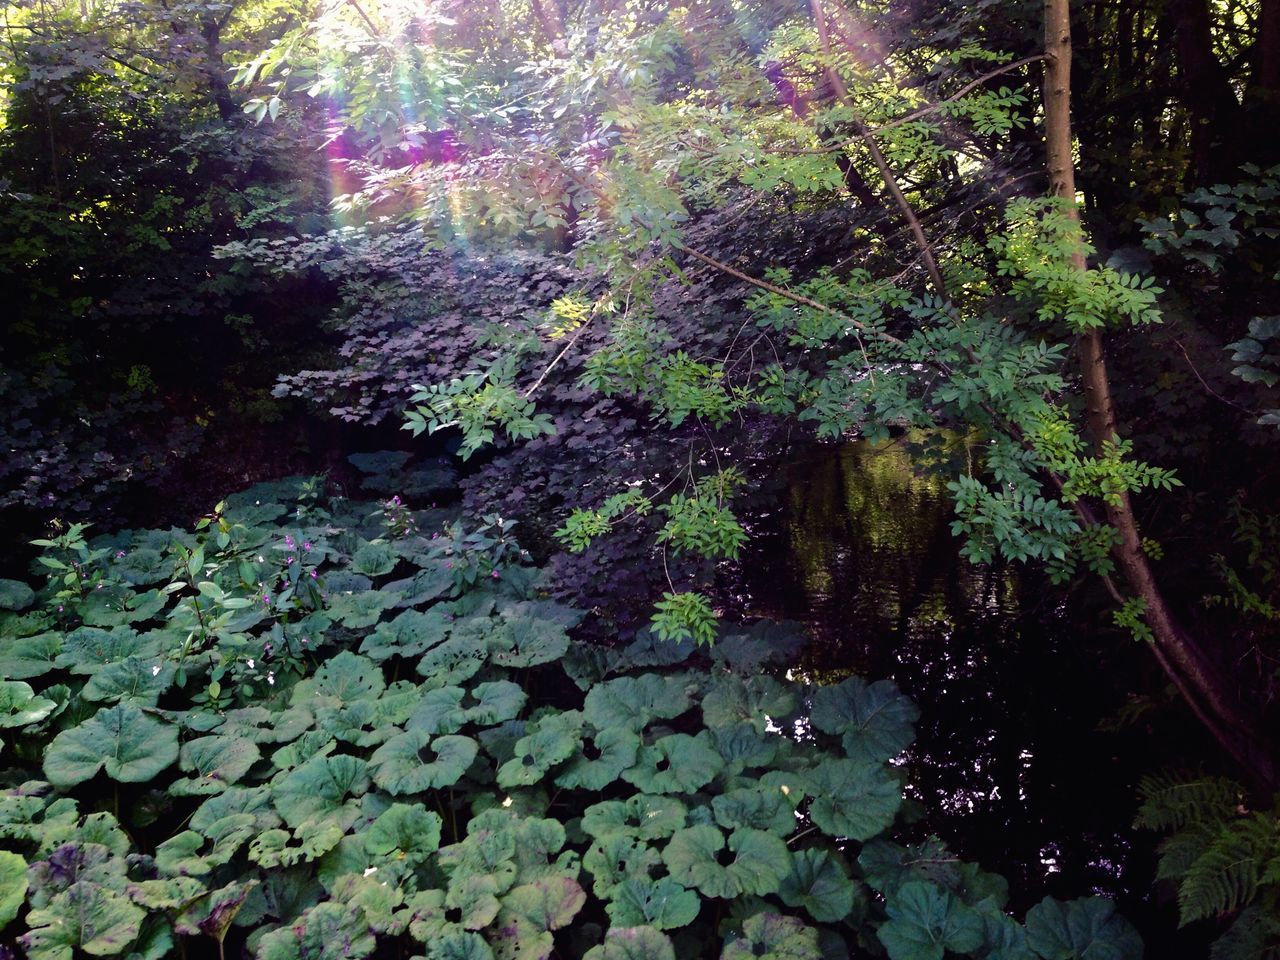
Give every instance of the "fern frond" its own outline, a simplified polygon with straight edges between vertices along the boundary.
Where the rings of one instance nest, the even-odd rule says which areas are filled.
[[[1180,920],[1182,925],[1209,916],[1231,912],[1251,901],[1256,894],[1260,878],[1280,849],[1280,823],[1274,815],[1258,813],[1225,825],[1200,856],[1188,869],[1179,889]]]
[[[1162,841],[1158,847],[1159,857],[1156,876],[1156,881],[1169,880],[1180,881],[1203,854],[1217,835],[1220,828],[1219,824],[1201,823],[1193,823]]]
[[[1134,823],[1135,827],[1159,830],[1178,830],[1191,823],[1222,824],[1235,814],[1245,792],[1241,785],[1228,779],[1219,777],[1202,777],[1185,781],[1169,774],[1143,778],[1139,786],[1139,792],[1143,802]]]

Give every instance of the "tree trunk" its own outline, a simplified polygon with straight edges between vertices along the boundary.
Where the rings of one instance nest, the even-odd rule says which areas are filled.
[[[1117,565],[1132,593],[1145,604],[1144,619],[1154,635],[1153,651],[1166,673],[1213,736],[1258,786],[1273,792],[1278,785],[1274,758],[1214,661],[1177,622],[1155,580],[1142,545],[1140,532],[1127,494],[1122,494],[1117,503],[1107,505],[1107,519],[1120,536],[1114,552]],[[1047,167],[1053,195],[1065,201],[1067,215],[1078,219],[1070,117],[1071,38],[1068,0],[1045,0],[1046,81],[1044,90]],[[1086,422],[1095,447],[1099,450],[1117,439],[1116,420],[1107,373],[1103,338],[1100,330],[1092,329],[1079,336],[1078,352],[1086,404]],[[1082,251],[1073,255],[1073,267],[1082,271],[1087,268]]]

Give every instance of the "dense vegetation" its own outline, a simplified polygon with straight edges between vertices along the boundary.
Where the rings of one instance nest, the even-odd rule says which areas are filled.
[[[888,681],[797,674],[792,632],[725,621],[723,582],[768,506],[779,464],[817,442],[899,443],[952,499],[951,532],[973,564],[1030,565],[1079,617],[1082,645],[1138,644],[1152,669],[1126,678],[1131,708],[1101,722],[1198,731],[1181,768],[1134,770],[1136,826],[1165,834],[1155,880],[1176,895],[1180,922],[1211,927],[1215,959],[1280,953],[1280,505],[1275,496],[1280,398],[1280,146],[1280,4],[1275,0],[966,0],[957,4],[686,0],[324,0],[7,1],[0,55],[0,511],[6,533],[0,596],[0,954],[163,956],[205,951],[262,957],[814,956],[1136,958],[1141,942],[1106,899],[1047,900],[1015,919],[1004,880],[952,858],[904,800],[915,706]],[[320,478],[226,493],[304,470]]]

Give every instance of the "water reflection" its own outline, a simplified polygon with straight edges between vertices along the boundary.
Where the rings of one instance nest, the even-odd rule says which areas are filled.
[[[1152,931],[1169,918],[1151,905],[1151,839],[1132,832],[1136,780],[1158,763],[1138,732],[1100,734],[1097,724],[1123,705],[1128,688],[1146,666],[1138,651],[1097,625],[1106,621],[1032,575],[1006,565],[974,566],[963,559],[949,529],[953,514],[942,473],[920,472],[917,450],[901,441],[878,447],[862,442],[822,448],[788,468],[778,509],[756,522],[751,551],[727,587],[743,614],[801,621],[816,639],[795,668],[825,680],[854,672],[870,677],[893,677],[923,708],[917,743],[905,760],[910,779],[909,796],[919,801],[912,828],[919,839],[936,833],[962,855],[1008,876],[1016,905],[1024,908],[1049,893],[1068,897],[1091,891],[1119,896],[1130,915]],[[972,452],[963,440],[942,437],[943,454],[960,462]]]

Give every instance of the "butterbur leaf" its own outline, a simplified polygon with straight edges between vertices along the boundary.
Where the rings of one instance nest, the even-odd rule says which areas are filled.
[[[457,922],[466,930],[479,930],[489,925],[497,916],[501,908],[497,895],[500,891],[500,882],[494,875],[470,875],[451,878],[445,898],[446,917],[457,916]]]
[[[57,666],[79,675],[92,675],[109,664],[123,660],[128,656],[153,657],[159,653],[159,644],[154,640],[142,640],[131,628],[119,627],[109,630],[88,626],[78,628],[67,635],[56,661]]]
[[[655,881],[644,877],[625,880],[616,887],[606,908],[614,927],[648,926],[660,930],[676,929],[692,923],[700,911],[701,903],[696,894],[670,878],[664,877]]]
[[[512,642],[510,647],[495,650],[492,655],[492,663],[510,668],[525,668],[554,661],[564,655],[569,645],[569,638],[563,627],[556,622],[521,616],[507,619],[505,624],[510,633]]]
[[[821,960],[822,954],[818,944],[817,930],[806,926],[798,919],[765,912],[748,918],[743,923],[742,935],[728,941],[722,954],[722,960],[746,960],[750,958],[764,958],[768,960]]]
[[[324,902],[312,907],[296,922],[267,933],[260,941],[257,952],[257,960],[298,960],[303,957],[313,960],[359,960],[371,954],[377,946],[362,910],[353,905],[334,902]]]
[[[586,900],[586,894],[576,880],[568,877],[550,877],[512,888],[502,899],[502,909],[511,913],[526,921],[539,931],[554,931],[567,926],[582,908]]]
[[[625,801],[604,801],[587,808],[582,819],[582,830],[591,836],[600,837],[618,833],[646,840],[655,840],[667,838],[686,825],[688,810],[684,803],[675,797],[638,794]]]
[[[848,916],[853,906],[855,888],[836,854],[816,847],[792,852],[792,871],[782,880],[778,892],[783,902],[792,907],[802,907],[816,920],[824,922],[838,922]]]
[[[750,828],[785,836],[794,831],[797,822],[794,809],[787,796],[777,789],[759,788],[741,788],[713,797],[712,806],[716,822],[727,829]]]
[[[30,931],[19,939],[31,960],[70,960],[76,950],[97,956],[108,956],[121,953],[139,936],[145,912],[117,891],[91,882],[77,882],[55,896],[45,908],[31,911],[26,920]]]
[[[672,941],[664,934],[651,926],[624,927],[616,926],[610,928],[603,943],[594,947],[585,954],[584,960],[677,960]]]
[[[425,612],[414,610],[405,611],[389,622],[380,624],[375,631],[362,641],[359,653],[381,663],[393,656],[408,658],[418,656],[445,640],[452,628],[444,610],[437,606]]]
[[[919,710],[910,699],[901,694],[894,682],[887,679],[868,684],[860,677],[851,677],[837,685],[820,687],[814,693],[811,718],[815,727],[824,732],[842,737],[842,743],[848,757],[855,760],[882,761],[896,756],[914,740],[914,722],[919,718]]]
[[[358,811],[344,805],[347,798],[362,796],[368,789],[370,782],[367,762],[354,757],[340,755],[331,757],[317,756],[272,783],[273,804],[288,824],[295,827],[310,819],[329,817],[345,829],[351,825],[358,816]]]
[[[731,727],[741,723],[749,724],[759,731],[765,730],[769,720],[783,718],[792,713],[796,706],[795,693],[787,686],[768,675],[757,675],[748,679],[732,676],[720,676],[710,686],[702,699],[702,709],[705,722],[709,728]]]
[[[673,879],[687,886],[695,888],[708,897],[730,898],[745,894],[762,896],[777,891],[782,880],[791,870],[789,851],[781,838],[756,830],[737,830],[731,836],[726,847],[724,836],[716,827],[699,825],[677,831],[663,852],[663,859]]]
[[[365,849],[372,858],[404,860],[413,867],[425,862],[438,849],[442,822],[440,816],[419,804],[412,805],[397,803],[392,805],[375,820],[363,834]]]
[[[172,796],[216,794],[239,781],[261,756],[257,745],[245,739],[217,736],[199,738],[182,745],[178,762],[181,769],[194,775],[189,779],[175,781],[168,790]]]
[[[118,662],[108,664],[96,671],[83,688],[81,695],[85,700],[105,702],[132,702],[144,705],[154,705],[162,694],[172,685],[175,674],[175,664],[160,659],[130,656]]]
[[[723,766],[723,759],[711,745],[709,735],[704,731],[695,737],[684,734],[674,734],[660,739],[639,751],[635,765],[622,773],[622,778],[648,793],[690,793],[706,785],[718,774]]]
[[[108,777],[123,782],[143,782],[153,779],[179,758],[177,729],[149,716],[136,706],[122,704],[101,710],[85,723],[61,733],[50,744],[44,759],[44,772],[49,781],[62,789],[90,779],[103,767]]]
[[[1063,902],[1047,896],[1042,902],[1029,909],[1026,920],[1026,937],[1028,946],[1043,960],[1138,960],[1143,954],[1143,944],[1136,930],[1116,912],[1114,903],[1099,896]]]
[[[732,727],[711,729],[712,741],[725,762],[727,776],[738,776],[748,769],[766,767],[774,762],[777,755],[780,738],[772,734],[761,734],[753,724],[742,723]]]
[[[421,730],[412,730],[392,738],[377,749],[371,758],[376,784],[394,795],[420,793],[426,790],[448,787],[458,782],[476,757],[478,750],[478,742],[468,737],[453,735],[433,737]]]
[[[502,787],[528,786],[539,782],[546,773],[569,758],[579,746],[578,729],[581,725],[581,718],[558,714],[544,718],[515,744],[513,758],[502,765],[498,771],[497,782]]]
[[[57,708],[57,703],[53,700],[35,694],[31,686],[25,682],[0,680],[0,728],[13,728],[22,727],[39,722],[49,716]]]
[[[196,877],[180,876],[163,879],[144,881],[128,885],[127,892],[132,901],[150,911],[175,910],[184,903],[197,897],[207,891],[204,882]]]
[[[327,608],[329,615],[337,622],[348,628],[355,630],[369,627],[377,623],[386,611],[396,606],[401,599],[401,594],[388,590],[367,591],[332,595]]]
[[[984,938],[984,924],[980,914],[960,901],[952,894],[932,884],[920,881],[912,881],[902,885],[893,897],[886,900],[886,911],[889,918],[877,931],[878,938],[888,951],[891,960],[941,960],[945,952],[969,953],[981,946]]]
[[[690,707],[687,677],[643,674],[635,677],[622,677],[593,685],[586,695],[583,711],[586,720],[598,729],[617,727],[641,730],[655,719],[669,719],[678,716]]]
[[[620,775],[635,763],[640,746],[640,736],[626,728],[616,727],[602,730],[585,736],[579,751],[566,765],[556,778],[557,785],[569,789],[578,788],[598,792],[617,780]]]
[[[316,700],[329,702],[336,705],[377,698],[386,688],[381,668],[368,659],[344,650],[327,661],[310,680],[300,682],[294,689],[291,700],[295,704],[309,704]]]
[[[426,948],[425,960],[494,960],[494,954],[488,943],[479,934],[465,930],[449,932],[431,939]]]
[[[647,879],[653,870],[662,863],[662,857],[658,852],[641,841],[622,833],[611,833],[595,840],[588,849],[583,859],[583,866],[592,876],[592,888],[596,898],[607,899],[613,897],[619,885],[626,880],[636,878]]]
[[[806,790],[813,798],[809,813],[814,823],[827,834],[834,837],[848,837],[861,841],[869,839],[887,828],[892,822],[901,803],[901,786],[882,764],[842,759],[826,761],[805,774]]]
[[[889,896],[903,883],[915,880],[925,880],[952,889],[959,883],[957,864],[958,858],[935,836],[918,844],[903,846],[884,839],[873,840],[864,846],[858,858],[858,863],[867,882],[871,887]]]
[[[495,681],[478,684],[468,691],[454,685],[426,691],[406,723],[408,729],[420,729],[432,734],[453,733],[470,723],[480,726],[491,726],[515,718],[526,703],[526,696],[518,685],[509,681]]]
[[[13,680],[39,677],[53,670],[63,648],[64,638],[60,633],[42,633],[33,636],[7,639],[0,650],[0,676]]]
[[[19,611],[26,609],[34,603],[35,593],[28,585],[20,581],[9,579],[0,579],[0,610]]]
[[[199,833],[188,830],[177,834],[162,843],[156,848],[155,859],[157,868],[164,874],[171,876],[200,876],[210,872],[212,865],[197,853],[206,841]]]
[[[370,541],[361,545],[352,556],[350,568],[357,573],[371,577],[381,576],[391,572],[400,560],[399,555],[392,544],[382,541]]]
[[[21,856],[7,851],[0,851],[0,932],[17,915],[25,900],[28,887],[27,870],[27,863]]]
[[[205,935],[221,944],[249,895],[257,884],[256,879],[243,882],[234,882],[216,890],[208,891],[188,902],[174,919],[174,929],[180,934],[191,936]]]
[[[485,664],[489,654],[489,645],[486,635],[471,632],[461,633],[456,626],[453,633],[448,639],[426,651],[419,661],[417,671],[429,687],[435,687],[460,684],[476,675]]]

